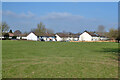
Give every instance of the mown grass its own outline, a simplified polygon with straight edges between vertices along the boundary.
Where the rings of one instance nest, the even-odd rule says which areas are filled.
[[[107,43],[94,42],[90,43],[90,42],[65,42],[50,42],[22,41],[3,41],[2,44],[2,51],[3,62],[2,64],[3,68],[2,70],[3,78],[117,78],[118,76],[118,67],[117,54],[118,44],[116,43],[111,43],[105,42]]]

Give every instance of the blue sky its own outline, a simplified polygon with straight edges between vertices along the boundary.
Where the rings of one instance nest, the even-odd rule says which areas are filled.
[[[46,27],[54,30],[55,32],[68,31],[76,33],[77,32],[83,32],[84,30],[93,31],[97,30],[97,27],[100,25],[104,25],[107,32],[110,28],[117,28],[118,20],[118,3],[116,2],[3,2],[2,5],[2,12],[3,10],[2,18],[4,22],[5,20],[13,31],[17,30],[21,30],[22,32],[29,31],[34,28],[36,28],[38,23],[43,22],[46,26]]]

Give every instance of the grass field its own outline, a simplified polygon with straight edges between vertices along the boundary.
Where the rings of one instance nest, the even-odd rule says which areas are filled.
[[[113,43],[105,42],[107,43],[95,42],[50,42],[22,41],[2,41],[2,50],[3,62],[2,64],[3,68],[2,70],[3,78],[117,78],[118,76],[118,68],[117,53],[118,43]]]

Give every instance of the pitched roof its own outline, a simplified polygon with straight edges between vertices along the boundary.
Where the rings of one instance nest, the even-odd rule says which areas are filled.
[[[72,34],[73,39],[74,38],[78,38],[79,36],[79,34]]]
[[[29,32],[27,35],[27,36],[31,33],[36,34],[34,35],[39,36],[39,34],[37,34],[34,32]]]
[[[40,35],[41,36],[50,37],[54,37],[56,35],[54,34],[45,33]]]
[[[12,33],[8,33],[10,37],[11,35],[11,37],[15,35]]]
[[[26,34],[19,34],[20,37],[26,37],[28,35]]]
[[[43,33],[38,33],[30,32],[28,35],[31,33],[33,33],[37,36],[41,36],[48,37],[54,37],[55,35],[55,34]]]
[[[69,35],[67,34],[62,33],[58,33],[56,34],[60,37],[69,37]]]
[[[15,36],[13,33],[2,33],[2,36],[7,35],[11,36],[9,37]]]
[[[101,33],[96,33],[101,37],[107,37],[105,36]]]
[[[93,32],[83,31],[86,32],[90,35],[95,37],[99,37],[99,35],[97,33]]]

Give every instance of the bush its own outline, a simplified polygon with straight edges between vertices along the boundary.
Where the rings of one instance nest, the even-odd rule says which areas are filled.
[[[1,39],[3,40],[12,40],[10,38],[6,37],[6,38]]]
[[[4,36],[4,40],[11,40],[9,38],[9,34],[7,32]]]
[[[9,34],[7,32],[4,36],[5,38],[9,38]]]

